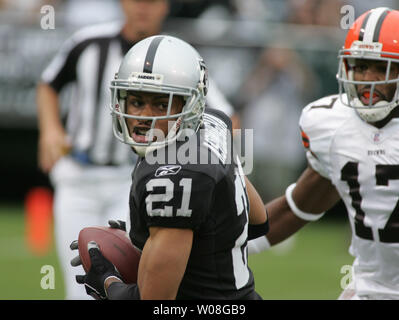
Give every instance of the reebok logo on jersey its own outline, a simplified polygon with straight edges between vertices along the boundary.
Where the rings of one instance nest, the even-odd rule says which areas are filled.
[[[175,175],[181,170],[181,166],[179,165],[165,165],[167,166],[163,166],[157,169],[155,173],[155,177],[159,177],[169,175]]]

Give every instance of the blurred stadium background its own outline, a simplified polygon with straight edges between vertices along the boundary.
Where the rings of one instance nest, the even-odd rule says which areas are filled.
[[[337,50],[343,43],[346,31],[342,27],[346,17],[345,5],[351,5],[356,18],[363,12],[377,5],[375,1],[367,0],[171,0],[171,13],[165,24],[165,32],[183,38],[197,47],[207,63],[211,74],[233,106],[241,121],[241,127],[254,129],[254,172],[249,177],[266,201],[284,192],[286,186],[295,180],[306,164],[297,127],[300,110],[313,99],[338,92],[335,77],[337,65]],[[47,178],[37,169],[37,126],[35,98],[35,86],[43,69],[67,37],[84,25],[121,19],[118,0],[0,0],[0,144],[2,150],[0,160],[0,266],[2,276],[0,280],[0,299],[64,299],[61,275],[50,231],[41,251],[36,250],[29,241],[33,231],[28,229],[25,211],[27,195],[35,187],[52,188]],[[345,219],[345,210],[340,203],[320,221],[308,226],[294,237],[270,251],[250,257],[250,264],[254,272],[258,291],[265,299],[334,299],[340,294],[341,266],[351,264],[352,258],[347,254],[350,238],[350,231]],[[41,29],[41,20],[46,12],[40,12],[44,5],[51,5],[55,11],[54,29]],[[45,274],[41,268],[47,265],[54,267],[55,287],[45,290],[40,285]],[[62,106],[65,112],[73,92],[73,86],[64,92]],[[378,5],[399,8],[399,0],[378,1]]]

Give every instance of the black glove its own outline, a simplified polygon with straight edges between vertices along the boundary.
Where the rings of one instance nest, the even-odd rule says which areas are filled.
[[[126,231],[126,222],[121,220],[109,220],[108,223],[110,227],[110,228],[119,229],[123,231]]]
[[[89,272],[85,275],[76,275],[76,281],[80,284],[84,284],[87,294],[92,296],[96,299],[107,299],[107,297],[104,286],[105,280],[110,277],[114,277],[120,279],[122,282],[122,278],[121,276],[112,263],[103,256],[96,242],[90,241],[88,244],[88,250],[91,261],[91,266]],[[79,262],[76,256],[75,258],[71,260],[71,264],[74,266],[81,264],[80,260],[79,258]],[[73,241],[70,247],[73,251],[77,245],[77,241]]]

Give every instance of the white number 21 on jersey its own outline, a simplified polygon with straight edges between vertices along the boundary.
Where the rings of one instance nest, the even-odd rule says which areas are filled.
[[[148,215],[152,216],[173,217],[173,206],[165,206],[162,208],[153,209],[153,202],[168,202],[173,199],[174,189],[174,183],[168,178],[163,178],[161,179],[153,179],[147,182],[146,187],[147,192],[153,192],[155,187],[165,187],[165,193],[151,193],[147,196],[145,200],[146,204],[146,208]],[[176,210],[176,216],[184,216],[188,217],[191,216],[192,211],[189,207],[190,198],[191,196],[192,182],[192,178],[184,178],[179,181],[179,186],[183,188],[183,193],[181,206]]]

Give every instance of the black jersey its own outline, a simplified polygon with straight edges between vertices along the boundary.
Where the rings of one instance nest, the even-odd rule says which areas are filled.
[[[247,264],[248,199],[241,167],[238,161],[234,161],[234,155],[231,151],[232,131],[230,119],[221,112],[213,109],[207,109],[202,126],[195,136],[197,155],[196,160],[203,159],[200,163],[192,159],[188,163],[177,156],[176,162],[168,157],[166,163],[150,164],[148,158],[140,158],[133,173],[130,200],[130,214],[131,228],[128,233],[135,246],[142,250],[149,235],[149,227],[153,226],[171,228],[188,228],[194,231],[193,245],[186,270],[177,294],[177,299],[251,299],[255,296],[253,275]],[[185,145],[181,141],[176,143],[177,154]],[[169,146],[163,149],[167,155]]]

